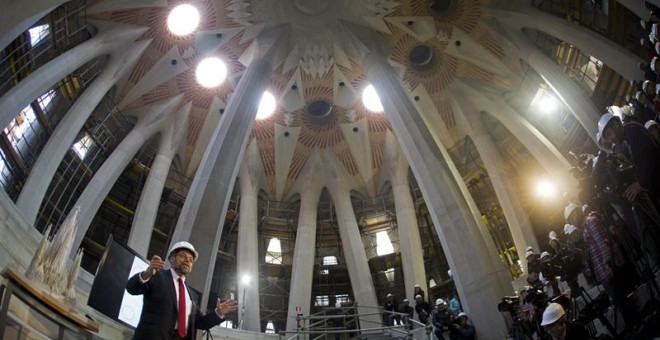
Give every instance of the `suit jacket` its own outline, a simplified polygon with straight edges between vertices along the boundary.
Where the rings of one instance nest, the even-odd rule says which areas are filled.
[[[170,340],[173,336],[178,316],[178,300],[171,270],[160,270],[145,283],[140,282],[139,273],[129,279],[126,288],[131,295],[143,295],[143,308],[139,323],[134,334],[134,340]],[[214,310],[204,315],[200,310],[196,302],[197,294],[185,285],[192,301],[191,315],[189,315],[186,340],[194,338],[195,329],[207,330],[221,323],[223,319],[218,316]]]

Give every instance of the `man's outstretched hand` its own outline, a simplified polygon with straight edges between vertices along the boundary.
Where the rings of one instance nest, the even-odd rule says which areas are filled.
[[[165,264],[163,260],[158,256],[154,255],[149,263],[148,267],[141,275],[142,280],[148,280],[159,271],[163,269]]]
[[[237,310],[237,301],[232,299],[222,302],[218,298],[216,305],[216,311],[218,315],[224,316]]]

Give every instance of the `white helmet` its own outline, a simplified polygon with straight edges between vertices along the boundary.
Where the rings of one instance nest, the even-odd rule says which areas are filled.
[[[573,233],[573,232],[578,229],[574,226],[570,224],[565,224],[564,229],[564,233],[567,235],[569,235]]]
[[[422,287],[418,284],[416,284],[415,283],[414,288],[420,288]]]
[[[565,207],[564,212],[564,216],[567,221],[572,213],[577,209],[580,208],[578,205],[573,203],[570,203]]]
[[[188,250],[193,253],[194,259],[195,260],[197,259],[198,255],[198,254],[194,247],[191,243],[184,241],[180,241],[176,243],[170,248],[169,254],[168,252],[168,258],[175,251],[180,249],[184,249]]]
[[[543,258],[548,257],[550,256],[549,252],[545,251],[541,253],[540,258],[541,259],[545,259]]]
[[[436,300],[436,305],[440,305],[445,304],[445,301],[442,299],[440,298]]]
[[[558,320],[565,315],[565,311],[561,305],[557,303],[550,303],[546,308],[543,313],[542,321],[540,326],[546,326],[554,323]]]
[[[658,126],[658,123],[654,120],[650,120],[645,123],[645,127],[646,129],[650,129],[653,125]]]

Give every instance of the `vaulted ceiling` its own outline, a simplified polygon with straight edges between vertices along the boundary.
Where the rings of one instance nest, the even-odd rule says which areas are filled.
[[[374,113],[364,107],[360,95],[369,82],[359,61],[351,59],[341,27],[345,22],[371,27],[391,46],[390,62],[399,73],[401,83],[410,93],[418,108],[442,123],[448,135],[442,137],[448,148],[465,135],[457,121],[448,89],[457,81],[488,88],[495,93],[503,93],[519,85],[522,77],[513,58],[505,52],[500,36],[483,23],[489,0],[457,0],[435,1],[434,9],[428,0],[201,0],[186,1],[198,7],[203,17],[196,33],[182,37],[172,35],[167,29],[166,20],[170,10],[182,1],[152,0],[102,0],[88,2],[89,19],[150,27],[141,39],[151,39],[149,47],[117,92],[120,108],[131,109],[180,94],[192,105],[185,156],[186,173],[191,176],[198,166],[206,146],[243,71],[252,42],[259,34],[276,26],[286,26],[289,33],[285,56],[277,62],[268,89],[277,99],[276,113],[267,119],[256,121],[249,141],[256,141],[266,178],[266,190],[273,199],[283,199],[289,196],[306,162],[316,149],[332,153],[362,191],[373,193],[381,181],[386,135],[392,131],[385,113]],[[200,87],[195,78],[195,65],[206,55],[217,55],[227,62],[229,79],[215,89]],[[308,106],[313,103],[332,103],[332,111],[327,115],[313,116]],[[432,60],[422,65],[413,65],[414,54],[420,52],[432,51]],[[423,101],[414,93],[425,93]]]

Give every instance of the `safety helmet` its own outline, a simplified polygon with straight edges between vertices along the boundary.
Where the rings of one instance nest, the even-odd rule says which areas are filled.
[[[545,259],[543,258],[548,257],[551,255],[546,251],[545,251],[541,253],[540,258],[541,259]]]
[[[532,251],[527,251],[525,257],[527,259],[529,259],[529,257],[534,255],[536,254]]]
[[[557,303],[550,303],[546,308],[543,313],[542,319],[541,326],[546,326],[554,323],[560,319],[561,317],[565,315],[565,311],[561,305]]]
[[[386,297],[389,298],[389,297],[393,297],[394,296],[390,293],[388,293]]]
[[[457,317],[457,318],[464,317],[468,318],[467,314],[463,312],[460,312]]]
[[[422,287],[418,284],[416,284],[415,283],[414,288],[420,288]]]
[[[645,123],[645,127],[646,129],[650,129],[653,125],[658,126],[658,123],[654,120],[650,120]]]
[[[570,203],[565,207],[564,212],[564,216],[567,221],[572,213],[577,209],[580,208],[578,205],[573,203]]]
[[[416,294],[415,299],[422,299],[422,296],[421,295],[417,295]]]
[[[571,224],[565,224],[564,229],[564,233],[567,235],[569,235],[573,233],[577,228]]]
[[[193,253],[194,260],[196,260],[198,256],[198,254],[194,247],[191,243],[184,241],[180,241],[176,243],[175,243],[170,249],[168,257],[172,255],[173,253],[174,252],[181,249],[185,249]]]
[[[558,239],[557,233],[554,230],[549,232],[549,238],[550,240],[554,239]]]
[[[436,301],[436,305],[440,305],[445,304],[445,301],[443,299],[439,298]]]

